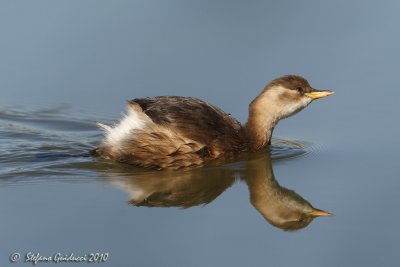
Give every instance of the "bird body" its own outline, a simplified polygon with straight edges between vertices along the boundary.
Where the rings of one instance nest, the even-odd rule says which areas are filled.
[[[193,166],[198,166],[216,159],[230,157],[248,150],[259,150],[265,148],[270,142],[272,131],[280,119],[293,115],[308,105],[312,100],[332,94],[332,91],[319,91],[312,88],[305,79],[299,76],[289,75],[274,80],[266,86],[259,96],[254,99],[249,108],[249,118],[246,124],[242,125],[235,119],[217,107],[198,99],[189,97],[169,96],[135,99],[128,101],[128,112],[114,127],[99,124],[105,131],[105,137],[96,151],[103,158],[138,166],[159,169],[178,169]]]
[[[134,99],[128,102],[128,114],[113,128],[106,126],[102,126],[108,134],[97,152],[104,158],[115,159],[120,162],[138,166],[162,169],[166,168],[175,169],[197,165],[201,165],[211,160],[236,154],[247,149],[244,129],[239,122],[221,110],[205,102],[195,98],[172,96],[163,96],[152,98]]]

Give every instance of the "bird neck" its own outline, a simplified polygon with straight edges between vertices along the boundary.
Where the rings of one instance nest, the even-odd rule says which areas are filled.
[[[268,221],[273,222],[277,220],[276,217],[278,212],[278,209],[282,207],[282,188],[276,180],[273,173],[271,161],[268,154],[268,158],[267,162],[263,161],[256,161],[248,162],[249,166],[248,166],[246,175],[245,180],[248,186],[250,194],[250,200],[252,204]]]
[[[280,119],[277,110],[277,105],[267,97],[263,97],[259,96],[250,104],[249,109],[249,115],[248,120],[245,126],[246,131],[250,149],[253,150],[260,150],[264,148],[270,144],[272,133],[276,125]]]

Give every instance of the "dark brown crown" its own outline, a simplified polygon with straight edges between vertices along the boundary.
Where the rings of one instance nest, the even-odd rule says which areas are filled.
[[[298,91],[302,93],[310,92],[312,91],[312,87],[310,85],[307,80],[300,76],[294,75],[287,75],[276,78],[269,83],[267,87],[280,86],[282,86],[289,89]]]

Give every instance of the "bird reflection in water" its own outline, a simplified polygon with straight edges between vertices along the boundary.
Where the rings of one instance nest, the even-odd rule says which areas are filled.
[[[250,200],[253,206],[262,214],[265,219],[273,225],[286,231],[302,229],[309,225],[317,216],[334,216],[331,213],[314,208],[310,203],[294,191],[280,186],[274,175],[271,160],[269,154],[262,154],[256,159],[247,160],[244,179],[248,186],[250,194]]]
[[[245,159],[221,166],[210,166],[196,169],[179,171],[141,171],[127,175],[119,175],[111,180],[113,184],[129,192],[130,196],[129,202],[135,206],[158,207],[176,207],[187,208],[210,203],[238,180],[245,181],[249,189],[251,203],[266,220],[271,224],[286,231],[302,229],[309,225],[317,216],[332,216],[333,214],[315,208],[306,200],[294,191],[280,186],[274,176],[271,159],[270,151],[262,151],[250,155],[246,155]]]

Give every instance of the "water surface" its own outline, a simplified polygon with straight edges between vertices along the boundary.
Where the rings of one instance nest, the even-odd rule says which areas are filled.
[[[67,254],[110,253],[105,266],[311,266],[396,266],[400,246],[398,229],[399,181],[399,126],[397,116],[400,112],[398,82],[400,36],[398,11],[400,7],[397,1],[336,1],[331,3],[316,1],[270,3],[266,1],[175,1],[5,1],[0,3],[0,72],[0,229],[0,265],[8,266],[10,253],[19,252],[24,255],[30,251],[50,256],[58,252]],[[247,106],[269,80],[287,73],[304,75],[315,88],[335,90],[337,94],[313,103],[298,114],[279,123],[274,133],[275,141],[271,149],[272,162],[262,154],[174,175],[129,167],[91,157],[88,152],[101,140],[101,131],[95,126],[98,121],[111,123],[120,117],[125,101],[130,98],[161,95],[180,95],[197,97],[217,105],[243,122],[247,116]],[[287,232],[271,225],[249,200],[250,192],[246,178],[249,168],[256,173],[271,173],[281,186],[292,190],[316,207],[335,213],[335,217],[318,218],[301,231]],[[185,178],[197,187],[185,187]],[[170,189],[169,179],[178,186]],[[20,261],[12,266],[27,266]]]

